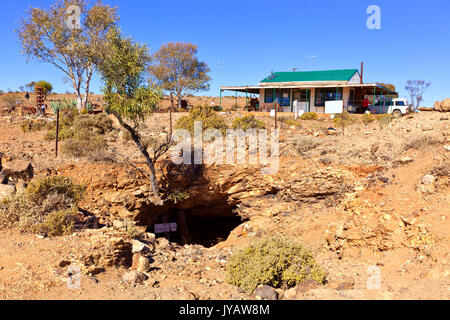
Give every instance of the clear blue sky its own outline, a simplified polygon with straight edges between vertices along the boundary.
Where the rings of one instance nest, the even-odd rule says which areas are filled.
[[[221,85],[239,85],[256,84],[272,71],[287,71],[295,67],[301,70],[316,70],[350,68],[359,68],[361,60],[365,62],[364,81],[369,82],[384,82],[396,85],[401,97],[407,96],[404,87],[407,80],[425,80],[433,83],[425,95],[425,104],[431,105],[436,101],[450,96],[450,0],[349,0],[341,1],[329,0],[249,1],[245,0],[207,1],[191,0],[103,0],[108,4],[119,7],[120,25],[124,33],[148,44],[154,53],[163,44],[171,41],[190,42],[199,45],[199,57],[209,65],[212,70],[211,91],[199,94],[217,96]],[[27,64],[20,54],[20,48],[14,32],[17,21],[29,6],[48,7],[52,0],[15,0],[2,2],[0,14],[0,37],[2,45],[0,52],[0,90],[15,89],[31,81],[44,79],[53,83],[57,92],[72,91],[70,85],[63,82],[63,74],[50,65],[31,63]],[[382,30],[369,30],[366,26],[368,15],[365,10],[373,3],[381,8]],[[101,83],[96,78],[92,87],[96,94],[100,92]],[[318,55],[315,60],[307,56]],[[223,65],[218,69],[219,60]]]

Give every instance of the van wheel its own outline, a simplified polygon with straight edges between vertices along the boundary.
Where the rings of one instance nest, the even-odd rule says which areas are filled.
[[[393,112],[393,116],[396,118],[398,118],[402,117],[402,112],[399,110],[394,110]]]

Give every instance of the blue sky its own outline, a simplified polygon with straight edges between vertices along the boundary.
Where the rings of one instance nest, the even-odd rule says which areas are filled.
[[[359,68],[361,60],[365,62],[364,81],[369,82],[384,82],[396,85],[401,97],[407,96],[404,88],[407,80],[425,80],[433,83],[423,98],[427,106],[450,95],[450,1],[446,0],[347,0],[343,1],[327,0],[245,1],[187,0],[102,0],[108,4],[119,7],[120,26],[124,33],[149,46],[153,52],[166,42],[190,42],[199,45],[199,57],[210,66],[212,79],[210,91],[199,94],[217,96],[221,85],[239,85],[256,84],[272,71],[288,71],[295,67],[299,70],[313,70]],[[20,48],[14,32],[17,21],[29,6],[47,7],[53,2],[46,0],[23,0],[3,1],[0,13],[0,38],[2,42],[0,53],[0,90],[17,89],[29,81],[45,79],[53,83],[57,92],[73,91],[68,83],[64,83],[62,73],[50,65],[26,62],[20,54]],[[365,24],[369,16],[366,12],[368,5],[378,5],[381,9],[381,30],[369,30]],[[100,93],[101,84],[98,78],[93,83],[94,93]],[[317,55],[316,60],[307,56]]]

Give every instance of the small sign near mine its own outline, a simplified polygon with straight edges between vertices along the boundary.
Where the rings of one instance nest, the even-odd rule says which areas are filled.
[[[177,223],[166,223],[164,224],[155,224],[155,234],[168,233],[173,232],[177,232]]]

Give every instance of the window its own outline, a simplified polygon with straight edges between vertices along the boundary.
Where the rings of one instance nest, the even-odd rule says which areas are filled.
[[[396,106],[405,106],[405,105],[404,101],[397,101],[395,102]]]
[[[315,105],[318,106],[325,106],[325,102],[328,101],[342,100],[342,87],[341,89],[333,88],[328,88],[324,89],[316,89],[315,94]]]
[[[264,102],[267,103],[272,103],[276,102],[277,103],[281,105],[279,106],[290,106],[290,90],[288,89],[283,90],[275,89],[266,89],[265,91],[265,95]],[[275,98],[274,95],[274,91],[275,93]]]
[[[271,103],[275,102],[273,100],[273,90],[271,89],[266,89],[265,92],[265,98],[264,102],[267,103]]]
[[[281,93],[281,101],[280,105],[283,106],[290,106],[290,90],[282,90]]]

